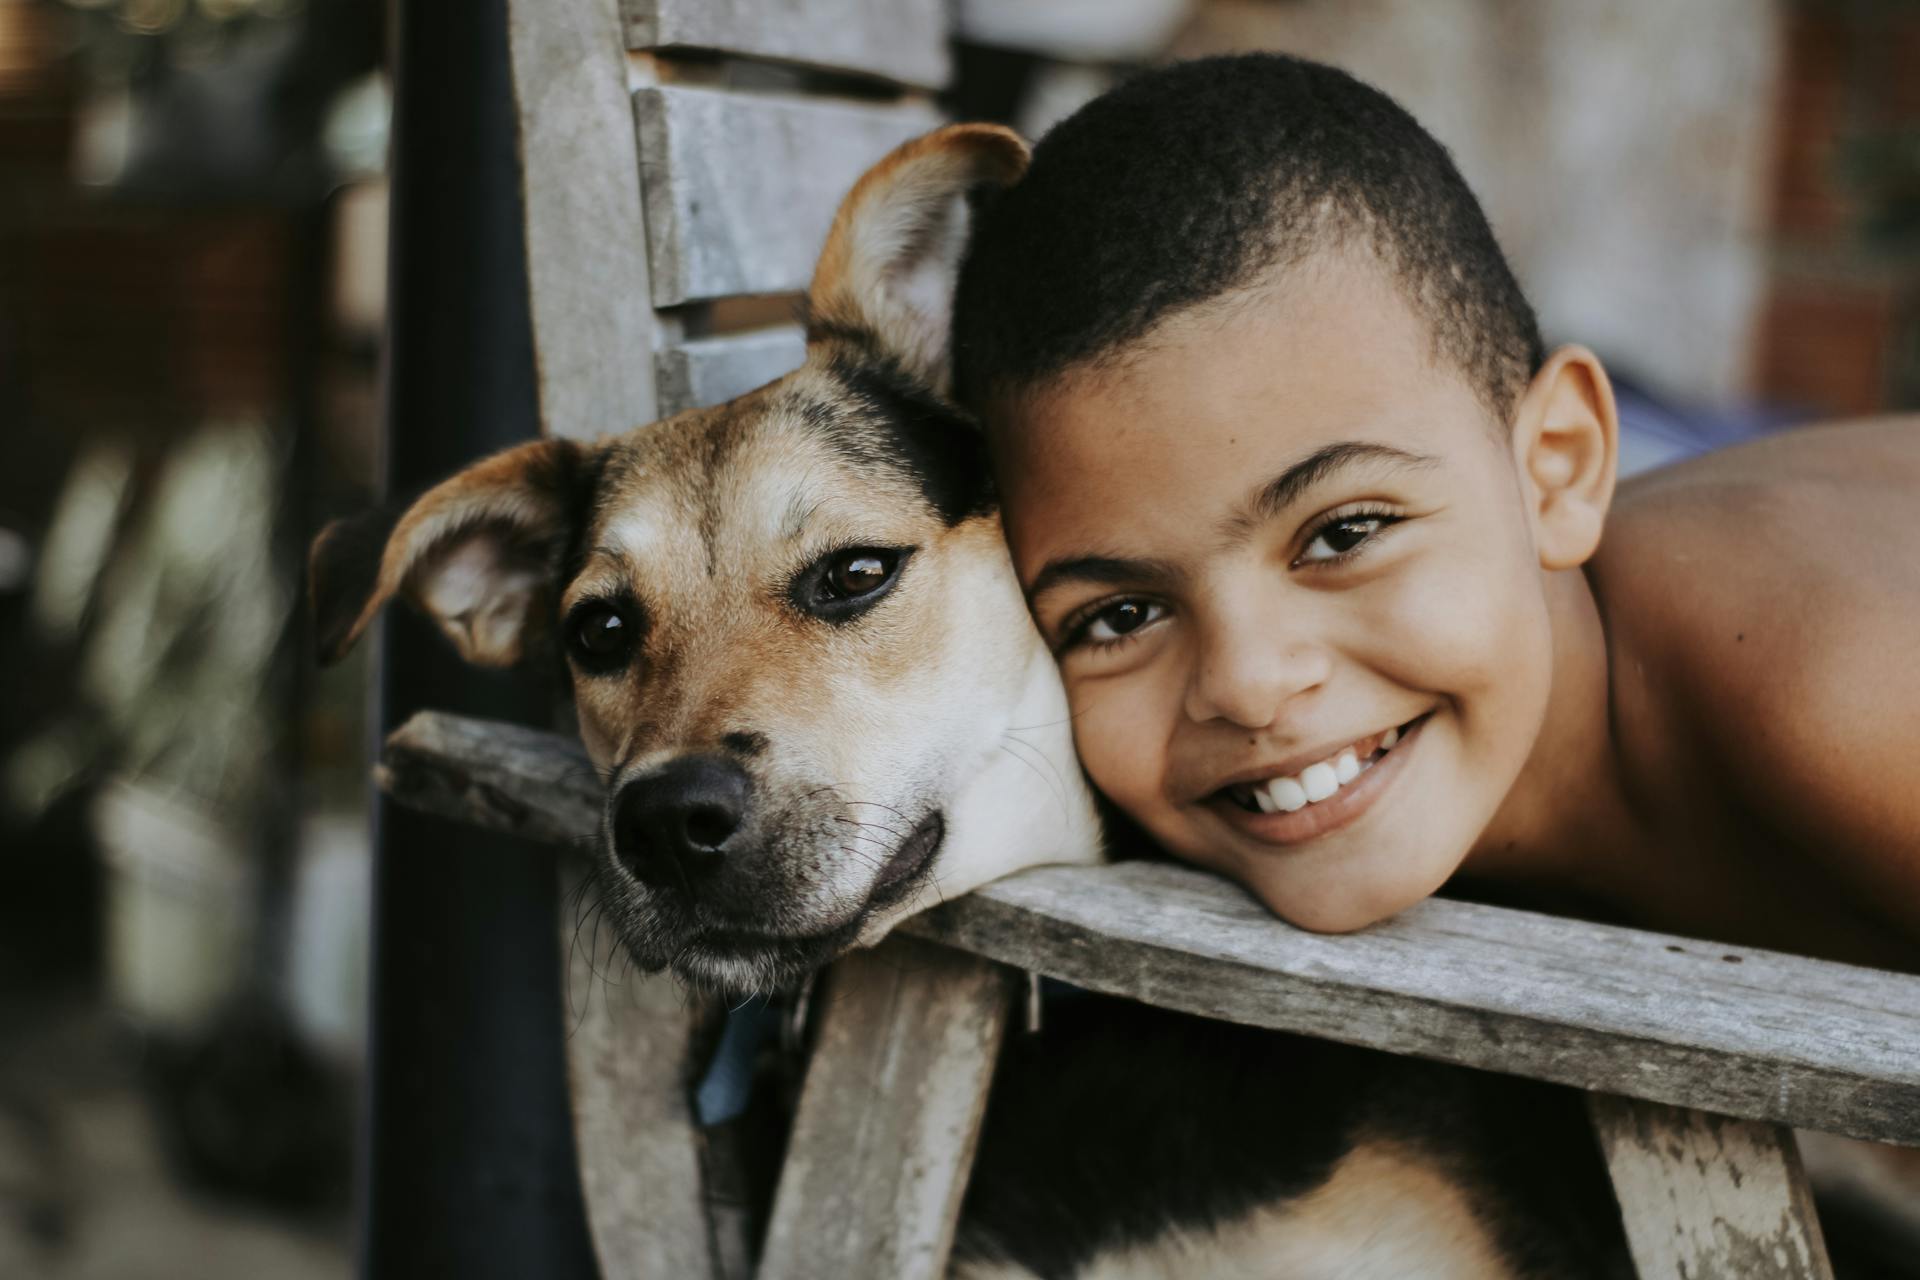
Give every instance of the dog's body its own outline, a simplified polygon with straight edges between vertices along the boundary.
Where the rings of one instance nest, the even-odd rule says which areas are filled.
[[[377,545],[338,526],[316,542],[313,582],[325,654],[340,653],[393,594],[409,595],[471,661],[498,666],[557,649],[565,658],[584,741],[609,784],[598,871],[605,912],[638,962],[728,992],[777,988],[882,935],[904,915],[1032,863],[1101,859],[1098,817],[1078,768],[1054,663],[1030,624],[1004,548],[984,456],[973,426],[946,402],[943,313],[968,189],[1013,180],[1025,159],[1019,140],[996,128],[960,126],[907,145],[861,181],[841,211],[814,282],[807,363],[793,374],[739,399],[593,445],[541,440],[482,462],[417,501]],[[1016,1037],[997,1081],[956,1255],[956,1276],[1002,1277],[1609,1275],[1619,1263],[1619,1233],[1582,1114],[1563,1094],[1490,1077],[1086,998],[1068,1002],[1039,1036]]]

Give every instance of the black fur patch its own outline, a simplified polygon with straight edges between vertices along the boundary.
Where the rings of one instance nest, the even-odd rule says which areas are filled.
[[[1619,1217],[1581,1099],[1571,1090],[1184,1015],[1088,994],[1048,1000],[1041,1034],[1010,1036],[994,1081],[977,1158],[964,1202],[956,1258],[1015,1262],[1047,1280],[1068,1280],[1102,1251],[1149,1242],[1171,1229],[1203,1230],[1224,1224],[1263,1204],[1282,1204],[1320,1187],[1356,1142],[1385,1139],[1428,1152],[1442,1161],[1520,1274],[1569,1278],[1627,1275]]]
[[[587,552],[586,541],[598,512],[601,484],[608,466],[612,446],[594,448],[576,448],[568,462],[552,464],[549,480],[563,496],[569,513],[568,541],[558,565],[561,576],[559,586],[571,581],[582,571]]]
[[[765,751],[769,745],[767,737],[756,731],[736,731],[728,733],[722,737],[721,742],[724,747],[741,756],[749,758],[757,757]]]
[[[994,511],[997,504],[983,438],[974,419],[890,363],[842,358],[834,361],[829,370],[847,392],[855,413],[838,404],[817,406],[837,445],[862,465],[878,462],[896,468],[915,482],[930,505],[948,526]]]

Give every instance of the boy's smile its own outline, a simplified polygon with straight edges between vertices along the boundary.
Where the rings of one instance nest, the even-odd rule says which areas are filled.
[[[1449,362],[1383,270],[1362,253],[1325,253],[1250,291],[1176,317],[1110,360],[1083,367],[992,416],[1009,543],[1040,628],[1061,659],[1082,759],[1095,783],[1172,852],[1238,877],[1286,919],[1316,929],[1350,929],[1381,919],[1431,893],[1455,871],[1499,809],[1539,734],[1552,680],[1552,636],[1531,496],[1504,425]]]

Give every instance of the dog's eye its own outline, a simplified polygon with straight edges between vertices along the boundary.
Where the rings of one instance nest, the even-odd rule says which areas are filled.
[[[569,620],[569,629],[576,658],[588,669],[603,669],[622,664],[633,644],[633,627],[620,610],[607,603],[597,602],[583,605],[575,610]]]
[[[835,596],[842,598],[851,598],[867,594],[881,587],[891,575],[895,558],[880,552],[861,550],[841,554],[831,562],[826,577],[826,584]]]
[[[804,612],[832,623],[849,622],[879,602],[892,588],[913,548],[852,547],[838,550],[813,563],[794,577],[789,593],[792,602]]]

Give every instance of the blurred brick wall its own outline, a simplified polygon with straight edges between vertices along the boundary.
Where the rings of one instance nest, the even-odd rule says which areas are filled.
[[[1757,390],[1772,399],[1835,416],[1920,408],[1920,5],[1889,0],[1799,0],[1790,6],[1779,114],[1771,285],[1758,336],[1756,362]]]
[[[27,322],[19,330],[32,403],[50,425],[171,433],[217,417],[266,418],[277,412],[285,396],[287,263],[292,231],[288,218],[274,211],[185,209],[77,200],[59,216],[15,228],[6,247]]]
[[[297,227],[288,212],[273,207],[146,202],[76,185],[73,178],[83,76],[69,13],[51,4],[0,0],[0,444],[0,513],[29,531],[42,525],[71,456],[87,438],[108,434],[155,446],[212,418],[271,420],[285,412],[291,267]]]

